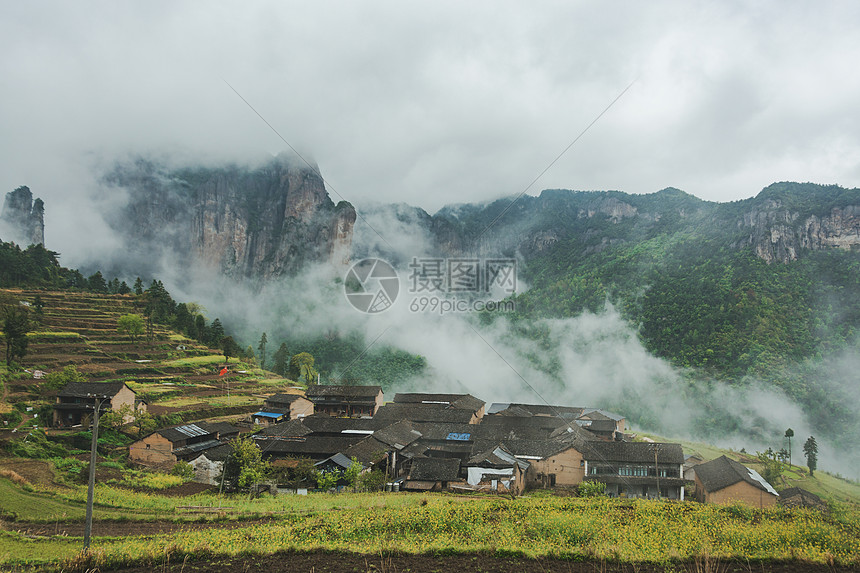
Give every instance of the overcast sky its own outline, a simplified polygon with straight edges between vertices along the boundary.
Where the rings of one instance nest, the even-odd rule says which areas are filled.
[[[226,79],[291,144],[318,162],[335,201],[402,201],[434,211],[446,203],[485,200],[519,193],[632,83],[631,87],[528,192],[535,194],[545,188],[612,189],[645,194],[671,185],[708,200],[725,201],[749,197],[773,181],[792,180],[860,186],[860,33],[860,2],[762,2],[327,2],[315,0],[306,2],[3,2],[0,6],[0,188],[4,193],[24,183],[47,202],[49,248],[74,229],[67,217],[92,182],[87,178],[93,164],[125,153],[154,153],[193,159],[241,161],[284,150],[286,146],[225,83]]]

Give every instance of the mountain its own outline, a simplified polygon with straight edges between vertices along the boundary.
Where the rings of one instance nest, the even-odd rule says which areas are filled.
[[[182,266],[202,264],[237,279],[266,279],[297,272],[308,262],[327,261],[340,265],[348,261],[356,213],[348,202],[332,203],[318,169],[293,158],[282,155],[255,167],[238,166],[169,168],[151,161],[140,159],[117,165],[103,178],[107,187],[125,190],[129,199],[120,212],[108,217],[114,228],[139,255],[157,252],[170,254]]]
[[[599,311],[608,300],[620,307],[631,322],[637,325],[648,349],[681,365],[713,368],[733,375],[747,373],[784,358],[801,359],[839,348],[854,340],[860,320],[860,190],[804,183],[775,183],[750,199],[728,203],[706,202],[672,187],[647,195],[631,195],[615,191],[597,192],[546,190],[537,197],[510,198],[485,204],[446,207],[431,217],[412,216],[412,220],[424,221],[426,232],[433,237],[435,252],[443,256],[517,256],[520,276],[531,288],[516,297],[518,314],[527,317],[566,317],[588,310]]]
[[[14,241],[24,245],[44,245],[44,202],[39,198],[33,199],[32,191],[26,186],[22,186],[6,194],[0,218],[7,226],[5,230],[9,235],[2,238],[8,241]]]

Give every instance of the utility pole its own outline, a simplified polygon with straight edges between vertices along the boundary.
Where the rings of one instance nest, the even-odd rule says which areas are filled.
[[[97,444],[99,413],[102,406],[109,396],[102,395],[99,400],[99,396],[92,396],[95,400],[92,429],[91,458],[90,457],[88,488],[86,512],[86,517],[84,537],[84,554],[89,551],[91,538],[94,490],[96,460],[97,456]]]
[[[651,446],[654,452],[655,464],[655,473],[657,485],[657,499],[660,499],[660,491],[659,476],[658,457],[658,453],[660,448],[660,444],[653,443]]]

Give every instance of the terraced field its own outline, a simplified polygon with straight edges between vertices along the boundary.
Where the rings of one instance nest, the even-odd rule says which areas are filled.
[[[70,364],[93,381],[123,381],[148,402],[153,415],[179,414],[183,421],[197,420],[219,415],[239,418],[256,409],[263,401],[264,395],[291,390],[292,382],[231,358],[229,374],[222,376],[217,375],[225,363],[220,352],[156,324],[151,334],[138,337],[134,342],[117,331],[117,319],[124,314],[143,314],[143,302],[135,295],[97,295],[89,293],[54,292],[34,290],[2,290],[32,305],[36,294],[42,299],[43,311],[37,325],[29,335],[28,353],[21,362],[27,372],[9,375],[4,391],[3,403],[24,402],[35,409],[53,402],[57,391],[44,391],[44,380],[33,377],[36,370],[46,373],[57,372]]]

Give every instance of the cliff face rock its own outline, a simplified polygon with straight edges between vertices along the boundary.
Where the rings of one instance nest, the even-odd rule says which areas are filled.
[[[758,257],[770,263],[775,261],[786,263],[797,259],[803,250],[819,250],[831,248],[851,249],[860,247],[860,204],[830,207],[829,213],[823,215],[811,214],[802,215],[799,211],[787,208],[781,201],[768,199],[761,206],[746,213],[736,224],[745,231],[746,236],[736,246],[751,246]]]
[[[44,202],[39,198],[34,199],[31,190],[26,186],[22,186],[6,194],[0,218],[8,225],[8,230],[13,235],[3,238],[8,241],[15,241],[24,246],[28,246],[32,244],[44,244]]]
[[[614,197],[607,197],[592,202],[586,207],[579,210],[579,217],[593,218],[595,215],[601,214],[608,218],[611,222],[616,223],[625,218],[637,216],[638,211],[635,207]]]
[[[254,169],[231,166],[222,168],[191,168],[169,171],[144,161],[116,168],[106,179],[109,184],[126,189],[131,199],[114,226],[126,235],[131,244],[166,247],[182,262],[188,264],[201,263],[231,276],[264,279],[296,272],[306,263],[327,261],[340,265],[348,262],[356,214],[352,206],[344,202],[336,206],[329,197],[318,171],[288,158],[280,157]]]

